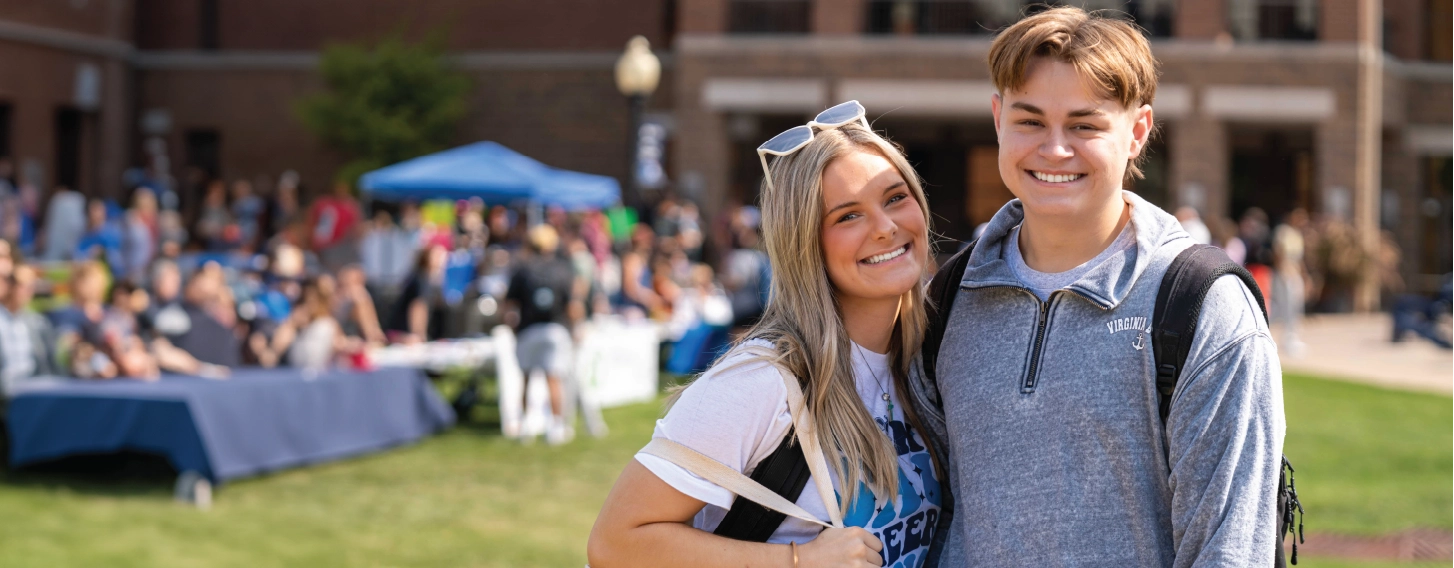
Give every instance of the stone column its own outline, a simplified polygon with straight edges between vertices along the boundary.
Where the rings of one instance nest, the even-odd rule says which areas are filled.
[[[1353,204],[1354,224],[1362,237],[1365,250],[1375,254],[1380,244],[1379,223],[1379,210],[1381,194],[1382,98],[1383,93],[1382,0],[1357,0],[1358,32],[1358,89],[1356,119],[1355,183]],[[1354,308],[1358,311],[1378,310],[1379,286],[1377,266],[1369,265],[1354,295]]]
[[[704,64],[679,51],[676,66],[675,116],[677,123],[677,131],[683,134],[676,137],[672,154],[673,177],[678,183],[692,185],[699,199],[704,219],[713,219],[726,199],[731,173],[729,138],[725,127],[725,117],[703,105],[702,90],[706,77],[702,70]]]
[[[1229,174],[1231,166],[1225,125],[1221,121],[1201,115],[1194,115],[1177,121],[1170,129],[1169,151],[1171,176],[1170,203],[1172,209],[1182,205],[1195,206],[1206,219],[1231,216]]]
[[[119,59],[109,59],[101,63],[102,83],[102,101],[96,127],[96,167],[94,179],[98,185],[94,188],[99,194],[111,196],[120,200],[125,198],[121,193],[121,174],[127,166],[135,116],[130,94],[133,88],[132,76],[125,62]]]

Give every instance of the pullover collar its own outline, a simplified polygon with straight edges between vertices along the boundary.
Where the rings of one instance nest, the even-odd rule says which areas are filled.
[[[1190,238],[1174,217],[1131,192],[1122,190],[1123,199],[1131,206],[1131,221],[1136,240],[1135,252],[1128,250],[1111,256],[1066,288],[1103,309],[1113,309],[1127,296],[1150,262],[1154,252],[1173,240]],[[1001,208],[992,219],[971,254],[961,284],[963,288],[1009,287],[1024,288],[1004,259],[1007,240],[1013,228],[1021,224],[1024,218],[1023,204],[1015,198]]]

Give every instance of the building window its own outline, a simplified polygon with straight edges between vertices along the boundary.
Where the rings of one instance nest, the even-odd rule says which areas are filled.
[[[805,34],[810,32],[810,16],[812,4],[811,0],[731,0],[729,4],[729,32],[735,34]]]
[[[79,110],[68,107],[62,107],[56,111],[54,125],[56,148],[55,176],[57,184],[85,192],[85,188],[79,187],[82,138],[82,116]]]
[[[1227,0],[1228,25],[1235,39],[1246,41],[1267,40],[1293,40],[1310,41],[1317,40],[1318,0]]]
[[[197,169],[204,173],[208,179],[219,179],[221,174],[220,163],[220,136],[217,130],[211,129],[191,129],[185,132],[185,155],[186,165]]]
[[[199,48],[205,50],[215,50],[219,49],[218,33],[219,29],[218,0],[199,0]]]
[[[1020,0],[867,0],[867,32],[871,34],[922,35],[990,35],[1018,20],[1027,2]]]
[[[870,34],[919,35],[992,35],[1017,21],[1023,16],[1040,12],[1052,5],[1074,5],[1091,11],[1104,10],[1106,14],[1127,19],[1136,23],[1151,37],[1169,37],[1172,33],[1176,0],[1087,0],[1067,2],[1045,2],[1037,0],[867,0],[866,32]]]
[[[1140,26],[1149,37],[1158,38],[1168,38],[1173,36],[1175,18],[1176,0],[1131,0],[1125,4],[1123,9],[1134,22]]]
[[[1425,176],[1424,193],[1418,207],[1420,213],[1419,272],[1425,276],[1424,281],[1428,283],[1416,287],[1423,292],[1432,292],[1441,276],[1451,272],[1451,236],[1454,232],[1451,211],[1454,206],[1454,175],[1454,162],[1448,157],[1426,157],[1421,159]]]
[[[1451,33],[1451,22],[1454,22],[1454,3],[1449,0],[1433,0],[1429,3],[1430,15],[1428,21],[1426,58],[1430,60],[1447,62],[1451,61],[1451,46],[1454,46],[1454,33]]]
[[[13,122],[12,120],[13,112],[13,108],[11,104],[7,102],[0,102],[0,158],[12,157],[11,139]]]

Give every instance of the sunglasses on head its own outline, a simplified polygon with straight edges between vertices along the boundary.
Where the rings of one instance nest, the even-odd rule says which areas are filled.
[[[871,128],[866,119],[866,110],[857,100],[851,100],[832,107],[823,111],[805,125],[796,126],[777,135],[760,145],[757,150],[769,189],[774,189],[771,179],[771,175],[765,156],[769,154],[781,157],[790,155],[806,146],[814,137],[814,128],[825,129],[835,128],[858,121],[866,128]]]

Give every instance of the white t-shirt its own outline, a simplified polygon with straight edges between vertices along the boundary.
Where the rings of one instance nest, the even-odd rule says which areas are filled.
[[[654,435],[678,442],[748,475],[759,462],[776,450],[793,422],[786,401],[786,388],[778,370],[763,362],[750,362],[719,372],[710,372],[687,387],[669,413],[657,422]],[[892,434],[899,459],[899,493],[892,506],[876,502],[873,494],[864,485],[855,504],[844,517],[845,526],[865,527],[884,543],[884,567],[916,568],[922,565],[938,519],[942,495],[928,451],[921,437],[907,428],[901,403],[892,386],[887,357],[852,345],[857,392],[875,420]],[[693,526],[706,531],[714,531],[732,504],[735,494],[656,456],[637,453],[636,460],[681,493],[708,503],[693,519]],[[788,516],[769,539],[769,543],[808,542],[817,536],[822,527]],[[822,520],[829,516],[811,478],[795,503]],[[840,499],[846,494],[835,474],[832,483]],[[737,355],[719,364],[727,365],[749,355]],[[770,344],[755,341],[748,344],[770,348]],[[883,397],[885,388],[891,394],[888,402]],[[890,403],[893,407],[892,419],[888,419]]]

